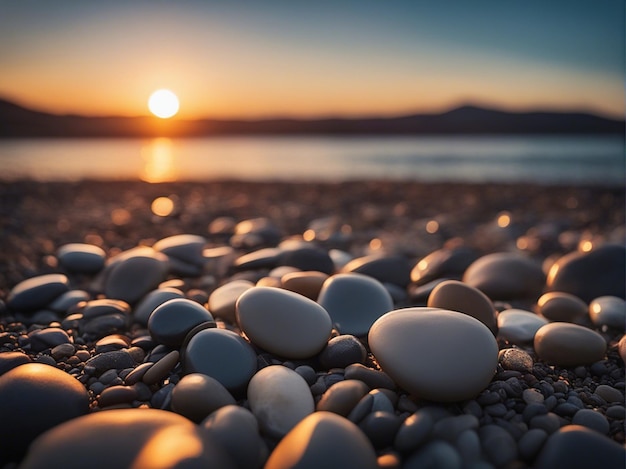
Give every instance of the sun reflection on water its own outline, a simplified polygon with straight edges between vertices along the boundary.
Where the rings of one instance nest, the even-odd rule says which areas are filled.
[[[178,177],[178,173],[175,164],[173,144],[170,138],[159,137],[152,140],[149,145],[142,149],[143,164],[141,171],[140,178],[146,182],[155,183],[175,181]]]

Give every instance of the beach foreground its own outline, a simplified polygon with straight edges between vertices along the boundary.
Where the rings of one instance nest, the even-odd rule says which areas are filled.
[[[306,183],[224,181],[151,184],[135,181],[87,181],[63,183],[20,181],[0,185],[0,420],[7,422],[0,431],[0,463],[7,467],[94,466],[94,460],[103,467],[420,467],[624,467],[625,256],[624,188],[515,185],[426,184],[397,181]]]

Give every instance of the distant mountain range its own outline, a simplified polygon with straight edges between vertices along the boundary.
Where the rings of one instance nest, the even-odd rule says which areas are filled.
[[[6,100],[0,99],[0,138],[31,137],[190,137],[218,135],[413,135],[438,134],[624,134],[624,120],[605,118],[591,113],[542,111],[532,112],[509,112],[472,106],[464,106],[442,113],[416,114],[393,117],[297,119],[288,118],[247,120],[203,119],[199,120],[162,120],[155,117],[127,117],[115,116],[101,117],[74,115],[59,115],[28,109]]]

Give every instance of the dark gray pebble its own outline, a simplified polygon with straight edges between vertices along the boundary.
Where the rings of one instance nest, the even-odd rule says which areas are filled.
[[[528,424],[529,428],[539,428],[544,430],[549,434],[556,432],[561,426],[561,421],[557,415],[549,411],[548,413],[540,415],[536,415],[529,420]]]
[[[174,348],[180,347],[188,333],[195,327],[206,322],[214,322],[213,317],[207,309],[193,301],[185,298],[176,298],[167,301],[156,308],[152,313],[148,321],[148,328],[152,337],[159,343]]]
[[[294,371],[304,378],[308,385],[311,386],[317,379],[317,375],[315,371],[311,366],[306,365],[302,365],[295,368]]]
[[[444,439],[451,443],[455,441],[461,433],[467,430],[476,430],[479,426],[479,420],[474,415],[468,414],[446,417],[439,420],[434,424],[433,436],[439,439]]]
[[[405,461],[403,465],[403,469],[439,468],[453,469],[460,469],[462,466],[462,460],[457,450],[450,444],[441,440],[435,440],[428,443],[411,454]]]
[[[151,366],[144,374],[142,378],[143,382],[149,385],[155,384],[166,378],[178,363],[180,354],[177,350],[173,350]]]
[[[104,389],[98,398],[98,404],[100,408],[125,403],[130,403],[137,398],[137,392],[135,388],[128,386],[119,386],[112,386]]]
[[[609,434],[609,423],[605,416],[599,412],[591,409],[581,409],[576,413],[572,419],[572,424],[584,426],[605,435]]]
[[[418,411],[405,419],[400,426],[396,434],[393,445],[395,449],[405,454],[410,453],[423,444],[429,439],[434,427],[434,422],[431,416],[425,412]]]
[[[141,364],[135,368],[123,379],[127,385],[133,385],[141,381],[146,372],[149,370],[154,363],[150,362],[146,362]]]
[[[389,283],[397,285],[403,288],[407,287],[411,280],[411,271],[412,267],[406,258],[399,256],[388,256],[372,255],[354,259],[343,267],[342,272],[351,272],[364,274],[374,278],[382,283]]]
[[[548,435],[543,429],[529,429],[518,441],[518,450],[522,459],[529,462],[533,460],[541,449],[548,437]]]
[[[460,433],[453,443],[459,454],[466,465],[471,467],[471,465],[477,462],[481,459],[482,451],[479,437],[476,431],[471,428]]]
[[[131,355],[125,350],[120,350],[118,351],[113,351],[99,354],[89,359],[85,364],[85,371],[91,370],[89,371],[96,376],[100,376],[104,372],[110,369],[120,370],[125,368],[134,367],[135,363]]]
[[[303,271],[316,271],[325,273],[329,275],[333,273],[335,269],[334,264],[327,251],[316,247],[304,247],[302,248],[285,250],[280,253],[277,258],[277,266],[291,266]]]
[[[380,449],[390,446],[393,442],[396,434],[402,422],[402,420],[392,412],[380,411],[376,411],[368,414],[365,418],[360,421],[358,425],[372,443],[375,448]]]
[[[321,411],[328,411],[336,413],[345,417],[349,414],[364,396],[368,394],[370,388],[365,384],[358,380],[350,379],[352,380],[345,380],[336,384],[325,392],[319,402],[317,403],[316,410]]]
[[[326,347],[322,351],[319,356],[320,363],[325,369],[336,368],[345,368],[350,365],[356,363],[364,364],[367,356],[367,351],[361,342],[354,335],[339,335],[329,340]]]
[[[498,467],[503,467],[517,459],[518,455],[518,451],[516,442],[509,432],[496,425],[484,425],[479,430],[479,435],[483,451],[489,461]]]
[[[69,282],[67,277],[62,274],[47,274],[24,280],[16,285],[9,293],[6,303],[6,306],[9,310],[29,312],[44,308],[54,300],[69,290]]]
[[[371,389],[380,388],[395,390],[396,386],[392,379],[384,372],[373,369],[360,364],[351,364],[345,368],[345,374],[344,372],[345,379],[356,379],[362,381],[370,387]]]

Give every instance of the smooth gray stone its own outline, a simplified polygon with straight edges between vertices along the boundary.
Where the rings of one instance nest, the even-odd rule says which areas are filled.
[[[154,409],[117,409],[93,413],[67,422],[54,428],[36,440],[20,468],[27,469],[44,469],[55,467],[145,468],[150,467],[225,469],[237,469],[226,453],[189,420],[172,412]]]
[[[98,397],[98,406],[102,408],[105,407],[125,403],[130,403],[137,398],[137,392],[134,387],[118,385],[105,388]]]
[[[153,246],[154,250],[162,252],[168,256],[193,265],[201,266],[204,264],[203,251],[207,241],[204,237],[190,234],[180,234],[158,240]]]
[[[162,304],[171,299],[180,298],[184,298],[184,295],[182,291],[176,288],[167,287],[154,290],[145,295],[139,303],[134,307],[132,314],[133,321],[143,326],[147,326],[149,318],[153,311]]]
[[[403,469],[443,468],[450,469],[460,469],[463,463],[457,450],[450,444],[441,440],[433,440],[417,450],[407,458],[403,465]]]
[[[551,469],[557,467],[576,469],[581,469],[593,467],[604,468],[623,468],[626,457],[626,450],[621,445],[607,437],[595,431],[579,425],[569,425],[560,429],[548,438],[534,462],[534,468],[539,469]]]
[[[239,298],[236,305],[236,318],[241,329],[254,344],[269,352],[284,358],[293,359],[311,358],[322,350],[330,337],[332,326],[330,317],[326,310],[319,304],[299,294],[285,290],[271,287],[255,287],[245,291]]]
[[[238,222],[234,229],[234,234],[230,239],[230,243],[233,247],[240,248],[255,248],[265,246],[276,246],[282,237],[282,233],[270,219],[265,217],[260,217],[256,218],[248,219]]]
[[[351,334],[357,336],[365,336],[374,322],[384,314],[393,309],[393,301],[390,294],[379,281],[371,277],[358,273],[344,273],[331,276],[323,285],[318,298],[318,303],[328,311],[334,326],[343,334]]]
[[[217,288],[210,294],[208,302],[208,308],[211,314],[232,324],[236,324],[236,302],[241,294],[254,286],[254,283],[246,280],[233,280]]]
[[[53,347],[50,354],[53,358],[58,361],[67,358],[71,356],[75,353],[76,349],[71,343],[63,343]],[[1,375],[1,370],[0,373]]]
[[[226,405],[213,412],[202,421],[199,428],[213,441],[226,451],[239,469],[259,469],[266,461],[269,453],[268,449],[260,435],[257,420],[251,412],[243,407],[235,405]]]
[[[335,384],[326,391],[322,396],[316,407],[316,411],[329,411],[340,415],[346,417],[365,395],[367,395],[370,389],[366,384],[359,380],[353,379],[347,379]]]
[[[0,426],[0,461],[6,462],[19,459],[36,437],[48,430],[66,421],[74,419],[87,413],[89,409],[89,395],[81,383],[70,375],[54,367],[37,363],[27,363],[18,366],[0,375],[0,419],[4,424]]]
[[[368,341],[371,350],[383,370],[403,389],[419,397],[437,402],[450,402],[466,400],[474,397],[488,386],[496,370],[498,357],[498,345],[492,333],[483,323],[465,314],[441,309],[414,307],[396,310],[386,314],[376,321],[369,332]]]
[[[222,384],[231,392],[237,394],[244,390],[257,369],[257,359],[254,350],[241,336],[231,331],[217,328],[209,328],[198,332],[188,342],[183,359],[183,369],[186,374],[195,373],[201,373],[214,378]]]
[[[548,434],[542,429],[531,429],[522,435],[518,442],[518,448],[521,458],[526,461],[533,461],[536,456],[537,455],[548,438]]]
[[[382,388],[391,390],[395,390],[397,386],[387,373],[366,366],[361,364],[351,364],[345,368],[344,376],[346,380],[352,379],[361,381],[368,385],[371,389]]]
[[[99,299],[88,301],[81,310],[84,321],[89,321],[98,317],[114,314],[120,314],[126,316],[130,315],[130,306],[125,301],[110,299],[106,299]]]
[[[28,312],[35,311],[46,307],[57,298],[69,290],[69,282],[67,277],[62,274],[46,274],[27,279],[20,282],[12,288],[7,298],[6,305],[9,310]]]
[[[184,298],[175,298],[165,302],[156,308],[152,313],[148,321],[148,328],[151,335],[157,342],[173,348],[180,347],[188,333],[195,327],[206,322],[214,322],[213,316],[206,308],[191,300]]]
[[[614,387],[602,384],[597,386],[594,392],[602,398],[609,403],[624,403],[624,394],[620,391]]]
[[[18,366],[23,364],[33,362],[30,356],[23,352],[11,351],[6,352],[0,353],[0,376],[12,369]]]
[[[498,338],[504,339],[513,344],[520,345],[525,345],[532,342],[538,329],[549,323],[546,319],[532,312],[519,309],[507,309],[499,313],[497,318],[498,328]]]
[[[518,456],[518,451],[516,442],[509,432],[496,425],[490,424],[479,427],[478,433],[483,451],[487,458],[491,462],[497,467],[504,467],[514,461]]]
[[[317,381],[317,374],[315,370],[311,366],[307,365],[302,365],[295,368],[294,371],[301,375],[310,386]]]
[[[279,256],[282,252],[282,249],[275,247],[269,247],[256,250],[238,257],[233,263],[234,268],[239,271],[266,269],[273,269],[277,264]]]
[[[588,307],[586,303],[576,296],[569,293],[553,291],[543,294],[539,299],[537,303],[540,314],[550,321],[562,321],[575,323],[579,322],[588,315]]]
[[[90,297],[89,293],[83,290],[69,290],[58,297],[48,305],[48,308],[53,311],[60,313],[66,313],[72,308],[77,307],[78,303],[89,301]]]
[[[279,255],[277,261],[277,266],[291,266],[303,271],[315,271],[322,272],[329,275],[333,273],[335,269],[334,264],[327,251],[317,247],[312,246],[310,247],[303,247],[295,249],[287,249],[282,251]]]
[[[482,453],[480,440],[476,431],[472,429],[468,429],[459,434],[453,444],[459,453],[459,454],[466,465],[480,461]]]
[[[561,291],[575,295],[585,302],[590,303],[593,299],[607,295],[626,298],[626,247],[619,245],[604,245],[585,253],[578,251],[567,254],[556,261],[550,269],[546,284],[550,291]]]
[[[468,267],[463,276],[463,282],[482,291],[492,300],[537,299],[542,293],[545,281],[545,277],[540,264],[517,254],[506,252],[500,252],[485,255],[479,258]]]
[[[371,255],[354,259],[347,263],[342,270],[343,273],[358,273],[372,277],[382,283],[389,283],[397,285],[404,288],[410,283],[411,269],[409,262],[405,257],[397,256],[389,256]]]
[[[515,348],[507,348],[499,351],[498,360],[501,366],[506,370],[518,371],[524,373],[528,373],[532,372],[534,362],[532,358],[528,353],[521,349]]]
[[[446,440],[453,444],[461,433],[467,430],[477,430],[479,426],[479,420],[474,415],[468,414],[446,417],[439,420],[434,424],[433,433],[434,437]]]
[[[165,379],[178,363],[180,354],[176,349],[167,354],[155,363],[143,374],[142,381],[146,384],[151,385],[155,384],[164,379]]]
[[[70,344],[70,338],[65,330],[58,328],[47,328],[45,329],[34,330],[28,334],[30,341],[31,349],[35,352],[41,352],[47,349],[50,349],[61,344]]]
[[[460,246],[453,248],[444,248],[434,251],[423,258],[414,266],[411,272],[411,281],[418,285],[423,285],[439,278],[460,278],[468,267],[479,257],[475,250],[464,246]]]
[[[536,389],[532,388],[528,388],[523,391],[522,396],[523,399],[526,404],[531,404],[535,403],[538,404],[542,404],[545,398],[541,392]]]
[[[283,469],[288,467],[304,469],[318,469],[322,461],[323,467],[342,469],[378,469],[376,453],[372,445],[368,439],[358,427],[346,419],[331,412],[315,412],[304,419],[285,436],[271,454],[264,469]]]
[[[405,419],[405,420],[399,428],[394,439],[394,448],[403,453],[407,454],[413,451],[428,440],[432,433],[434,426],[434,420],[428,412],[417,411]]]
[[[358,426],[368,438],[375,448],[382,449],[391,445],[399,428],[403,421],[391,411],[375,411],[370,413],[363,419],[359,422]]]
[[[618,420],[624,420],[626,416],[626,408],[622,405],[612,405],[606,409],[606,417],[611,419]]]
[[[603,414],[592,409],[581,409],[572,417],[572,424],[586,427],[596,431],[604,435],[608,435],[610,427],[608,420]]]
[[[325,369],[336,368],[345,368],[354,363],[364,363],[367,357],[367,351],[361,342],[355,337],[351,335],[339,335],[329,340],[326,347],[322,351],[319,356],[320,363]]]
[[[131,355],[125,350],[107,352],[96,355],[85,362],[86,371],[88,369],[92,369],[95,376],[99,376],[106,371],[112,369],[120,370],[122,369],[134,367],[136,364]]]
[[[200,422],[217,409],[229,405],[235,405],[236,401],[227,389],[216,379],[200,373],[193,373],[184,376],[176,385],[172,392],[171,406],[173,411],[182,415],[197,423]]]
[[[103,269],[105,265],[106,254],[103,249],[95,245],[80,243],[71,243],[61,246],[57,251],[57,257],[60,265],[71,272],[90,274],[96,273]]]
[[[606,351],[606,343],[604,338],[598,333],[583,326],[560,322],[554,322],[546,325],[537,330],[534,340],[534,348],[537,355],[551,365],[568,366],[588,365],[603,359]]]
[[[557,415],[552,412],[548,412],[532,417],[529,422],[529,428],[539,428],[545,430],[549,435],[559,430],[561,426],[561,421]]]
[[[603,296],[594,299],[589,306],[589,314],[594,324],[598,326],[603,326],[605,325],[614,328],[623,332],[626,330],[626,301],[622,298],[614,296]]]
[[[87,321],[84,321],[80,326],[81,333],[91,336],[90,339],[97,339],[111,334],[124,332],[126,330],[128,323],[128,315],[117,313],[112,313],[110,314],[96,317]]]

